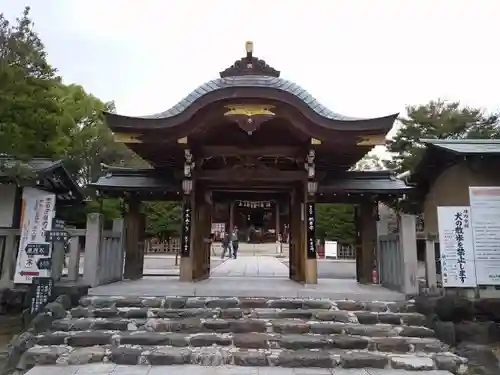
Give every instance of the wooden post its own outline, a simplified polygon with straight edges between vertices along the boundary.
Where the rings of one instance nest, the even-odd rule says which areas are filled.
[[[84,282],[91,287],[94,287],[99,285],[100,268],[107,266],[100,264],[100,254],[102,238],[102,222],[103,216],[99,213],[91,213],[87,215],[85,242],[84,274]]]
[[[276,237],[276,241],[278,241],[279,243],[280,237],[280,231],[281,233],[280,226],[280,207],[279,202],[280,201],[276,200],[275,205],[275,223]]]
[[[229,226],[228,230],[230,234],[231,233],[234,227],[234,201],[232,201],[230,202],[229,211]]]
[[[194,236],[196,228],[196,220],[195,220],[197,208],[192,195],[185,195],[183,202],[183,217],[181,237],[180,256],[181,254],[180,265],[180,281],[193,281],[194,265],[194,254],[193,248]]]
[[[360,221],[361,226],[360,230],[361,234],[361,253],[360,278],[359,282],[367,284],[372,283],[372,273],[376,264],[377,234],[376,218],[374,214],[373,202],[367,201],[362,201],[359,207]]]
[[[115,268],[114,274],[117,281],[123,279],[125,254],[125,224],[123,219],[114,219],[112,226],[112,232],[116,233],[120,233],[120,240],[119,240],[116,252],[116,259],[115,257],[116,262],[114,265],[114,270]]]
[[[130,199],[128,212],[125,215],[124,221],[125,223],[125,259],[124,278],[133,280],[142,278],[140,263],[142,259],[140,252],[141,250],[139,247],[141,222],[140,224],[140,204],[138,200],[134,199]]]
[[[304,271],[304,280],[306,284],[318,284],[317,265],[317,259],[316,238],[315,234],[316,226],[316,210],[314,193],[306,191],[308,190],[307,186],[308,182],[306,180],[304,191],[305,208],[304,209],[305,213],[304,216],[305,220],[302,226],[304,233],[304,242],[305,246],[303,260],[305,268]]]

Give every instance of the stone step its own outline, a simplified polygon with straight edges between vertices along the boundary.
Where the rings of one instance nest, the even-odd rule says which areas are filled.
[[[21,368],[29,368],[35,364],[68,364],[113,363],[117,365],[189,365],[220,366],[224,365],[302,367],[425,370],[448,370],[458,374],[466,367],[465,360],[449,352],[449,347],[435,338],[434,332],[426,326],[426,316],[417,313],[413,302],[363,302],[347,300],[292,298],[224,298],[167,296],[163,297],[91,297],[82,298],[79,306],[67,311],[52,305],[50,322],[33,340],[34,346],[23,354]]]
[[[69,346],[35,346],[27,350],[23,356],[23,366],[28,367],[42,364],[47,365],[51,364],[70,365],[102,362],[123,365],[150,365],[154,366],[167,365],[195,364],[206,366],[236,365],[241,366],[267,366],[333,368],[339,367],[347,369],[363,368],[417,370],[447,370],[457,374],[463,371],[465,364],[464,360],[450,353],[426,354],[392,354],[376,352],[371,352],[367,350],[314,350],[310,349],[294,350],[266,350],[260,349],[250,350],[234,348],[230,349],[223,347],[185,347],[181,348],[166,346],[143,347],[137,346],[99,346],[79,348],[73,348]]]
[[[202,347],[219,346],[249,349],[288,349],[292,350],[309,349],[340,349],[363,350],[398,353],[436,353],[448,351],[448,346],[433,338],[403,337],[372,337],[343,334],[333,335],[295,334],[282,334],[258,332],[221,334],[213,333],[190,334],[174,332],[157,332],[143,331],[127,332],[105,331],[77,331],[75,332],[57,332],[41,334],[36,337],[36,343],[41,346],[60,345],[66,345],[77,347],[133,345],[146,346],[166,345],[174,347]]]
[[[166,319],[162,318],[137,319],[105,318],[70,318],[54,320],[51,326],[51,331],[84,331],[89,330],[104,331],[132,331],[141,330],[157,332],[172,332],[203,333],[215,332],[224,333],[243,333],[262,332],[284,334],[343,334],[373,337],[393,337],[398,336],[427,338],[436,336],[434,331],[424,326],[395,325],[387,324],[367,324],[321,321],[309,321],[297,319],[278,319],[274,320],[245,318],[237,319],[205,319],[195,318]]]
[[[223,298],[217,297],[213,298],[207,297],[147,297],[91,296],[82,298],[80,302],[82,307],[105,308],[136,307],[157,308],[180,309],[203,308],[245,308],[306,309],[340,310],[351,311],[365,311],[382,313],[386,312],[401,313],[408,313],[417,312],[413,301],[397,302],[364,302],[348,300],[306,299],[299,298],[295,299],[273,298]]]
[[[270,319],[302,319],[350,323],[373,324],[382,323],[396,325],[425,325],[426,319],[424,315],[417,313],[408,313],[386,312],[380,313],[364,311],[331,310],[321,309],[287,309],[265,308],[183,308],[179,309],[135,307],[117,307],[106,308],[78,307],[70,310],[70,317],[77,318],[117,318],[115,317],[142,319],[151,318],[185,318],[189,317],[233,319],[247,318]]]

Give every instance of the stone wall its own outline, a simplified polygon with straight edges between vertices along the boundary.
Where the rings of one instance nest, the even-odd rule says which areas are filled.
[[[416,309],[427,317],[427,326],[435,331],[437,338],[454,348],[457,355],[469,359],[470,374],[496,375],[500,374],[500,361],[494,350],[500,343],[500,299],[483,299],[471,300],[466,298],[454,296],[444,296],[436,297],[422,296],[416,299]]]

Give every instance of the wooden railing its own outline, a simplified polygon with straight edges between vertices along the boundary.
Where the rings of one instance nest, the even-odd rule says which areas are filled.
[[[88,237],[88,233],[87,229],[66,229],[70,236],[69,249],[65,256],[65,263],[61,275],[52,274],[56,279],[61,278],[68,281],[75,282],[79,282],[82,278],[93,286],[106,284],[121,280],[123,276],[124,258],[124,253],[122,243],[122,229],[120,225],[115,226],[113,231],[101,231],[98,251],[96,253],[96,244],[91,242],[95,235]],[[12,284],[16,266],[19,243],[19,229],[0,229],[0,267],[1,273],[0,286],[9,286]],[[83,254],[87,254],[88,259],[95,258],[91,255],[97,255],[97,259],[92,262],[85,262]]]

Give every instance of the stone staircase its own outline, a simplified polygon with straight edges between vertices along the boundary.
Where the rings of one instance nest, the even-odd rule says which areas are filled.
[[[300,299],[174,297],[159,298],[111,297],[84,297],[79,306],[68,311],[66,318],[54,320],[49,331],[36,336],[36,344],[23,354],[21,367],[29,368],[35,365],[59,364],[80,365],[99,362],[109,362],[121,365],[176,365],[191,364],[207,366],[221,365],[303,367],[423,370],[447,370],[455,374],[466,372],[466,360],[450,353],[447,346],[434,337],[434,332],[425,327],[426,318],[416,312],[412,302],[365,302]]]

